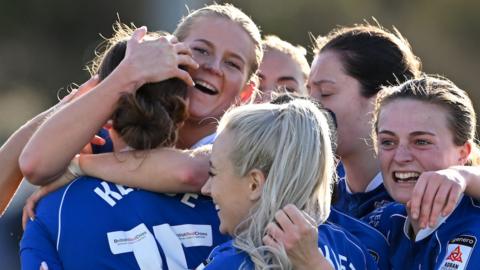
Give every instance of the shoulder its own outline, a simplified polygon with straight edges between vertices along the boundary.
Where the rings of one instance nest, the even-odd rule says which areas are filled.
[[[363,244],[353,235],[341,228],[333,224],[325,223],[319,226],[319,248],[322,252],[327,260],[331,262],[335,269],[342,269],[350,267],[350,269],[377,269],[377,266],[373,259]]]
[[[246,253],[240,251],[236,249],[233,245],[233,240],[230,241],[218,246],[214,249],[209,257],[208,262],[205,268],[210,270],[213,269],[237,269],[244,263],[249,263],[250,261]]]

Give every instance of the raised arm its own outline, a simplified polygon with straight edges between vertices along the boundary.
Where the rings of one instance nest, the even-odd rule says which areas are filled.
[[[21,155],[19,161],[22,172],[33,184],[44,185],[61,175],[71,160],[110,117],[121,94],[127,92],[134,92],[141,85],[148,82],[155,82],[174,77],[178,77],[188,83],[193,84],[191,77],[183,70],[178,65],[198,66],[189,55],[189,50],[183,43],[173,43],[164,37],[154,40],[142,41],[147,29],[143,27],[136,30],[127,44],[127,49],[125,57],[116,69],[90,92],[84,95],[55,113],[46,121],[42,124],[26,146]]]
[[[205,148],[200,150],[185,150],[183,151],[171,148],[161,148],[145,151],[130,151],[118,153],[110,153],[91,155],[80,155],[78,160],[81,170],[84,174],[100,178],[114,183],[148,190],[156,192],[171,193],[200,192],[201,188],[208,178],[208,172],[209,148]]]

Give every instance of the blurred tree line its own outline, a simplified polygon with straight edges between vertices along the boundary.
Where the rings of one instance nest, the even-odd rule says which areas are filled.
[[[107,37],[112,33],[111,25],[118,17],[125,23],[133,22],[136,26],[146,25],[152,30],[172,31],[180,17],[187,13],[187,8],[195,9],[213,1],[203,0],[153,0],[133,1],[119,0],[85,1],[54,0],[44,1],[32,0],[14,1],[0,0],[0,143],[6,140],[10,134],[27,120],[55,103],[58,95],[63,96],[72,82],[81,83],[90,76],[83,68],[94,55],[94,49],[102,40],[100,34]],[[480,9],[480,2],[472,0],[419,0],[415,1],[369,0],[365,1],[351,0],[322,1],[314,0],[280,1],[276,0],[230,0],[216,3],[229,2],[239,7],[252,17],[262,29],[264,33],[277,35],[296,44],[302,45],[311,51],[312,43],[309,33],[315,36],[325,34],[336,25],[351,25],[375,18],[384,26],[390,29],[394,26],[409,40],[415,52],[422,60],[425,72],[443,74],[468,91],[476,104],[480,105],[480,93],[475,91],[480,63],[480,54],[476,51],[480,44],[480,20],[477,14]]]

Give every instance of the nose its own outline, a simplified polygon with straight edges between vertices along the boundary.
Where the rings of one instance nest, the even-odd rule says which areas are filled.
[[[210,177],[205,183],[201,189],[201,193],[206,196],[211,196],[211,182]]]
[[[202,66],[204,69],[216,75],[221,76],[223,75],[223,72],[221,66],[221,59],[220,59],[216,57],[210,57],[209,59],[205,60]]]
[[[412,155],[408,146],[403,145],[399,145],[396,150],[394,156],[394,160],[399,163],[404,163],[412,161]]]

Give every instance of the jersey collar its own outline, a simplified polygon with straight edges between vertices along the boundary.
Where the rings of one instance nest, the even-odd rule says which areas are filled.
[[[383,178],[380,172],[371,180],[371,181],[367,186],[364,192],[366,193],[371,191],[375,189],[380,186],[383,182]],[[352,194],[353,193],[349,187],[347,177],[345,177],[346,190],[348,194]]]

